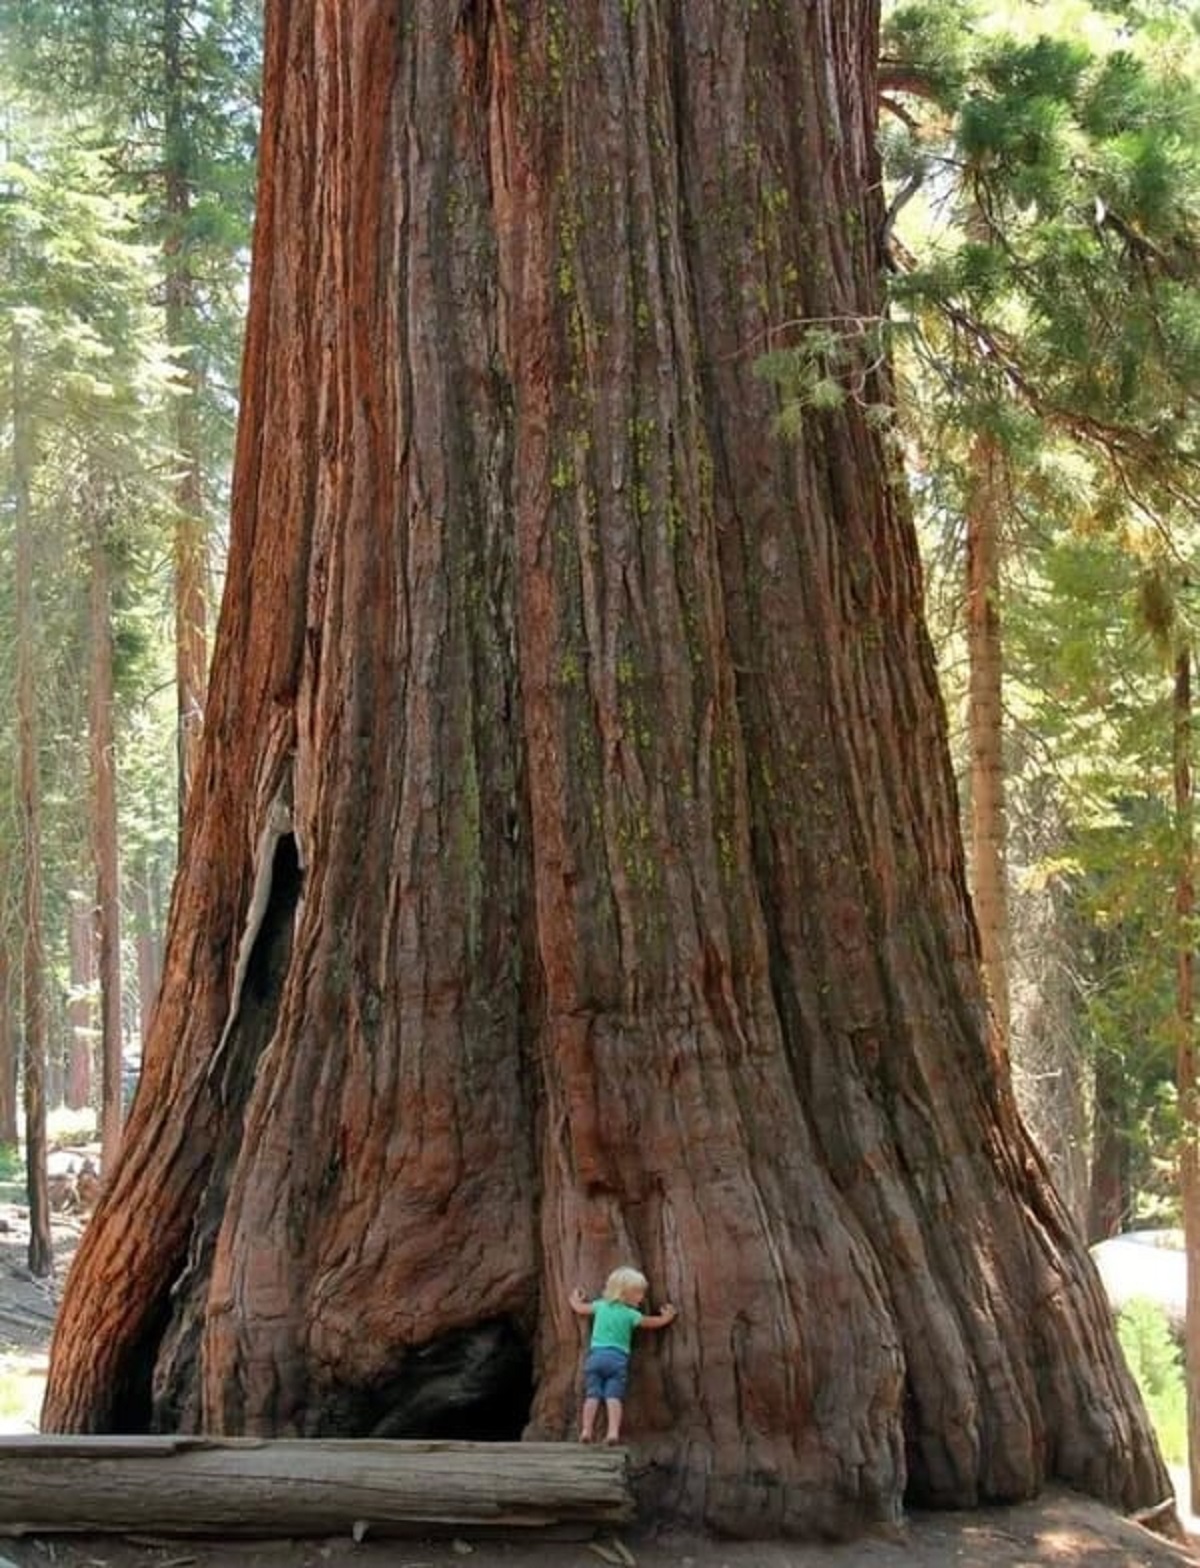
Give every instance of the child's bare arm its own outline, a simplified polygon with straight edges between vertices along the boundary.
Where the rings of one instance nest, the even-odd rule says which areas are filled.
[[[569,1301],[572,1310],[578,1315],[588,1317],[593,1316],[593,1307],[582,1288],[576,1286],[570,1294]]]
[[[638,1325],[641,1329],[659,1329],[668,1326],[677,1316],[677,1309],[668,1302],[654,1314],[647,1314],[642,1316]]]

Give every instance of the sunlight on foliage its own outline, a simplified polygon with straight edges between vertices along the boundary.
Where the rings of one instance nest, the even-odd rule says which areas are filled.
[[[1146,1299],[1135,1299],[1122,1310],[1117,1321],[1118,1336],[1131,1372],[1140,1390],[1157,1435],[1164,1459],[1168,1465],[1185,1465],[1187,1461],[1186,1396],[1181,1352],[1172,1337],[1165,1313],[1156,1303]]]
[[[51,1146],[65,1146],[93,1141],[97,1136],[97,1114],[93,1106],[74,1109],[60,1104],[47,1113],[47,1137]]]
[[[45,1385],[45,1361],[27,1362],[17,1357],[0,1363],[0,1430],[15,1433],[32,1433],[38,1430]]]

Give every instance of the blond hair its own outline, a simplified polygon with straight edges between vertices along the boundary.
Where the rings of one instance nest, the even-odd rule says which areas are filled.
[[[603,1298],[607,1301],[619,1301],[624,1299],[627,1293],[634,1290],[648,1291],[648,1281],[640,1271],[631,1266],[620,1266],[608,1276],[603,1292]]]

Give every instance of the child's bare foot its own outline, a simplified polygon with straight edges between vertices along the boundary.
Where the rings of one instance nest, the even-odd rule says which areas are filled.
[[[618,1446],[620,1442],[619,1435],[611,1434],[606,1437],[605,1442],[606,1446]]]
[[[579,1437],[579,1442],[586,1444],[590,1444],[593,1440],[591,1431],[585,1430],[581,1430]]]

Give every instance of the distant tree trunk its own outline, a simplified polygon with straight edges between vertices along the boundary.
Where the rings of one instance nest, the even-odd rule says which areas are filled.
[[[100,1010],[101,1118],[102,1170],[111,1171],[120,1148],[122,1116],[122,996],[120,942],[120,901],[114,710],[114,668],[109,555],[103,515],[93,519],[90,572],[90,673],[89,718],[92,791],[92,843],[96,882],[96,924]]]
[[[1008,964],[1009,933],[1007,879],[1003,701],[1003,651],[1001,621],[1000,533],[1003,502],[1002,459],[995,437],[979,433],[971,445],[967,509],[967,633],[969,677],[971,867],[975,913],[979,928],[983,968],[999,1039],[1006,1051],[1010,1041],[1010,1008]]]
[[[161,977],[162,964],[160,912],[155,894],[158,877],[157,863],[148,858],[143,864],[141,876],[137,878],[133,888],[133,901],[136,926],[136,950],[139,1002],[140,1040],[143,1046],[147,1038]]]
[[[47,1045],[44,960],[42,946],[41,807],[35,662],[37,632],[34,591],[33,520],[31,514],[32,439],[25,390],[25,348],[21,324],[14,322],[10,331],[13,459],[16,545],[16,614],[18,785],[22,871],[21,875],[23,1074],[29,1225],[28,1268],[38,1278],[52,1273],[53,1259],[47,1175],[47,1138],[45,1080]]]
[[[186,368],[181,373],[182,390],[175,402],[175,442],[179,472],[175,493],[176,515],[174,547],[176,680],[178,713],[179,793],[181,813],[197,767],[207,699],[208,629],[208,532],[205,518],[197,404],[199,389],[195,340],[198,323],[189,248],[192,195],[191,170],[191,133],[184,110],[186,85],[182,45],[187,10],[182,0],[162,0],[166,239],[165,325],[167,342]]]
[[[1083,937],[1062,886],[1052,879],[1046,886],[1015,888],[1009,919],[1012,950],[1010,977],[1011,1053],[1014,1087],[1023,1117],[1052,1174],[1058,1190],[1082,1233],[1087,1231],[1091,1176],[1089,1117],[1094,1100],[1094,1067],[1080,1034],[1079,999],[1075,965]],[[1014,842],[1010,829],[1009,843],[1024,864],[1035,864],[1052,854],[1063,839],[1064,826],[1053,803],[1035,796],[1024,801],[1020,837]]]
[[[1092,1132],[1092,1154],[1087,1233],[1089,1242],[1093,1243],[1117,1235],[1125,1226],[1130,1208],[1128,1098],[1124,1085],[1122,1065],[1111,1050],[1102,1050],[1096,1062],[1093,1092]]]
[[[1191,1510],[1200,1510],[1200,1157],[1196,1143],[1200,1135],[1200,1106],[1197,1101],[1194,919],[1196,913],[1194,798],[1192,763],[1192,654],[1189,646],[1179,652],[1175,663],[1173,744],[1174,760],[1174,791],[1177,834],[1176,912],[1178,933],[1176,1002],[1177,1054],[1177,1084],[1180,1112],[1180,1187],[1187,1266],[1187,1298],[1184,1341]]]
[[[17,1109],[17,1051],[13,1004],[13,963],[8,930],[0,927],[0,1144],[14,1148],[18,1140]],[[0,885],[10,886],[11,864],[7,855],[0,852]]]
[[[70,1036],[65,1102],[74,1110],[89,1105],[91,1098],[94,1045],[98,1032],[95,1025],[95,924],[92,902],[81,895],[73,895],[70,907],[68,944],[71,968],[71,993],[68,1009]]]
[[[53,1007],[51,1006],[46,1025],[47,1051],[43,1076],[43,1093],[49,1116],[49,1108],[62,1104],[65,1092],[66,1062],[61,1034],[54,1029]]]
[[[100,87],[108,80],[110,68],[110,6],[107,0],[91,0],[89,20],[89,34],[92,86]]]
[[[905,1498],[948,1506],[1030,1494],[1051,1474],[1126,1506],[1159,1501],[1169,1486],[1090,1263],[1022,1128],[992,1053],[936,676],[921,620],[916,540],[877,425],[859,404],[814,417],[796,444],[783,440],[755,359],[786,322],[878,318],[880,205],[873,117],[877,11],[869,0],[563,7],[364,0],[352,7],[270,0],[258,222],[228,571],[200,771],[189,803],[159,1003],[121,1162],[81,1245],[60,1313],[43,1417],[48,1429],[202,1428],[225,1433],[570,1436],[577,1418],[580,1335],[566,1292],[633,1258],[682,1315],[637,1352],[630,1419],[647,1507],[728,1529],[809,1534],[895,1519]],[[890,397],[877,367],[864,367],[864,401]]]

